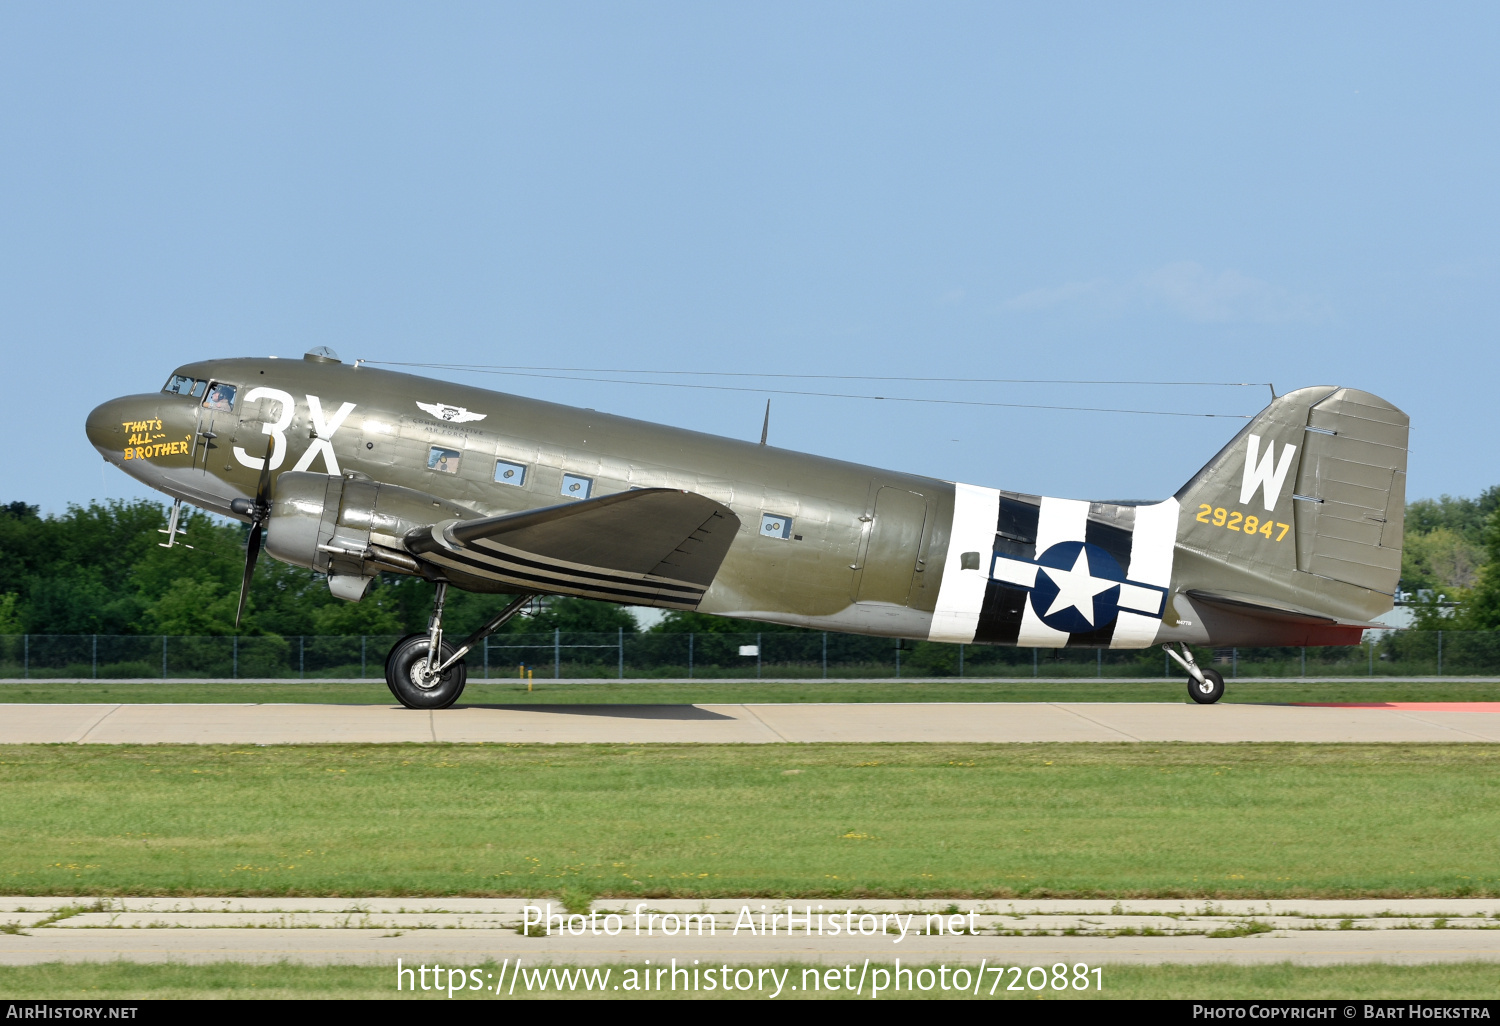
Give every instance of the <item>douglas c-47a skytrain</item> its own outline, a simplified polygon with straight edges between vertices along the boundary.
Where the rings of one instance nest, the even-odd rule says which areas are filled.
[[[1408,417],[1383,399],[1349,387],[1308,387],[1275,399],[1171,498],[1144,505],[1045,497],[900,473],[359,365],[318,349],[299,361],[248,358],[197,362],[176,369],[160,392],[108,400],[87,418],[87,436],[108,461],[168,496],[251,523],[240,612],[262,541],[272,557],[325,574],[333,595],[358,602],[380,571],[419,575],[437,584],[429,630],[398,641],[386,661],[387,684],[410,708],[446,708],[465,687],[465,653],[539,594],[569,595],[847,632],[960,643],[1137,649],[1160,644],[1186,669],[1193,699],[1212,704],[1224,693],[1220,674],[1195,665],[1188,645],[1354,645],[1373,618],[1391,609],[1401,562]],[[442,637],[443,604],[449,587],[515,596],[479,631],[456,646]]]

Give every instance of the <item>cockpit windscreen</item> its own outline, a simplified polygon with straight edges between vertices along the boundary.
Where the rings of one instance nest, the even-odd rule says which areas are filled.
[[[198,380],[188,376],[179,374],[173,374],[162,390],[167,393],[198,398],[203,396],[207,383],[203,380]]]

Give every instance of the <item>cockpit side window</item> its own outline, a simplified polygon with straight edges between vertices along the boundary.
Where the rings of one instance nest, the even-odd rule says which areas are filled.
[[[198,381],[186,375],[174,374],[169,379],[162,391],[170,394],[200,396],[205,382]]]
[[[202,404],[204,408],[213,410],[228,411],[232,410],[237,390],[236,386],[221,382],[214,382],[210,386]]]

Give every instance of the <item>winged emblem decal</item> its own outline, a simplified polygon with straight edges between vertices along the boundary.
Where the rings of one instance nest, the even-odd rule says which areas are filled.
[[[436,418],[449,422],[460,423],[483,420],[488,415],[472,412],[465,408],[437,403],[430,403],[416,402],[417,406]]]

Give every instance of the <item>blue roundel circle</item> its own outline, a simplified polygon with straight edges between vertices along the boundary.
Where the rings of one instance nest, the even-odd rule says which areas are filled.
[[[1072,633],[1087,633],[1106,626],[1117,618],[1120,587],[1126,576],[1117,562],[1105,549],[1083,542],[1070,541],[1054,544],[1038,557],[1039,568],[1030,598],[1034,611],[1044,624],[1056,630]]]

